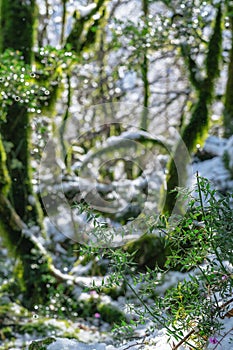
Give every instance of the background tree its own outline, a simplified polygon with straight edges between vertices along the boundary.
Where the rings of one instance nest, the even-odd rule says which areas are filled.
[[[42,269],[38,266],[46,264],[45,260],[39,263],[41,256],[32,240],[26,236],[26,229],[35,225],[39,234],[42,229],[41,213],[38,201],[32,190],[32,180],[31,159],[30,155],[31,147],[31,126],[30,115],[26,104],[22,97],[17,96],[11,96],[8,105],[1,108],[5,119],[1,121],[1,127],[0,131],[3,144],[1,141],[1,149],[2,167],[1,174],[3,186],[1,190],[1,233],[7,241],[11,251],[15,255],[21,257],[16,270],[16,275],[20,281],[22,290],[24,291],[24,303],[29,305],[42,296],[41,292],[45,286],[42,280]],[[27,2],[19,0],[12,1],[4,0],[1,3],[1,21],[0,25],[1,29],[1,52],[3,53],[8,49],[18,50],[22,53],[23,57],[22,61],[24,65],[31,65],[33,56],[32,50],[33,46],[36,4],[34,0]],[[15,74],[15,80],[20,80],[24,83],[24,73],[25,69],[22,65],[21,74]],[[32,266],[36,261],[38,268],[33,270]],[[4,147],[8,147],[6,152]],[[35,279],[35,272],[37,276]]]
[[[230,50],[228,62],[228,68],[227,81],[225,94],[224,109],[223,113],[224,119],[224,127],[225,131],[224,133],[227,138],[231,136],[232,136],[233,132],[233,5],[232,7],[230,0],[227,4],[227,12],[226,14],[228,17],[227,21],[229,24],[231,35]]]
[[[216,78],[219,76],[219,69],[222,45],[222,11],[221,4],[217,7],[215,22],[212,34],[206,49],[205,66],[204,75],[200,70],[192,55],[192,48],[186,43],[181,43],[181,51],[188,69],[190,78],[190,81],[196,90],[197,100],[193,105],[191,109],[191,115],[190,119],[186,124],[181,131],[182,142],[178,142],[174,153],[168,164],[167,185],[168,194],[165,201],[164,212],[172,213],[176,200],[177,192],[173,191],[179,184],[179,179],[184,186],[185,186],[187,173],[186,170],[188,160],[185,157],[183,142],[191,154],[194,151],[198,143],[202,143],[204,137],[208,130],[210,109],[214,96],[214,90]],[[183,179],[178,178],[183,176]],[[179,175],[177,169],[179,169]]]
[[[42,302],[48,298],[46,276],[51,274],[51,260],[39,246],[34,234],[43,236],[42,213],[38,200],[33,191],[32,185],[31,148],[31,133],[32,113],[39,105],[44,108],[54,103],[53,99],[57,96],[56,92],[59,81],[59,73],[64,60],[60,61],[59,56],[55,54],[56,50],[52,53],[48,51],[46,56],[45,51],[41,49],[43,60],[36,52],[36,63],[39,70],[35,73],[32,69],[32,65],[35,61],[33,49],[35,44],[35,29],[38,12],[35,0],[26,2],[21,0],[4,0],[0,3],[1,9],[0,28],[1,26],[0,45],[3,59],[1,63],[1,73],[3,86],[8,90],[2,98],[1,103],[2,116],[0,127],[0,157],[1,161],[0,180],[1,201],[0,206],[0,233],[4,238],[12,254],[19,258],[15,271],[15,275],[23,292],[23,303],[30,307],[37,302]],[[103,1],[99,1],[89,14],[76,21],[66,44],[75,45],[76,51],[77,55],[87,46],[94,42],[97,30],[92,32],[92,16],[102,7]],[[84,35],[81,29],[78,37],[76,29],[77,21],[82,28],[88,27],[87,21],[91,21],[89,28]],[[53,80],[57,80],[55,86],[50,85]],[[29,96],[34,95],[34,99],[30,100]],[[82,43],[78,50],[76,46]],[[10,79],[11,85],[6,81]],[[47,64],[48,71],[44,68]],[[29,108],[31,103],[34,108]],[[94,37],[90,38],[93,32]],[[65,54],[61,50],[61,55]],[[71,34],[75,31],[75,35]]]
[[[32,225],[37,225],[42,226],[39,216],[39,210],[37,201],[32,190],[32,182],[30,158],[30,135],[31,131],[30,120],[30,116],[27,108],[19,96],[15,96],[14,100],[12,99],[11,103],[7,108],[5,112],[5,119],[1,126],[1,131],[4,142],[7,142],[10,147],[9,153],[7,159],[8,169],[11,179],[11,191],[10,195],[12,204],[19,215],[25,223]],[[36,9],[35,1],[26,2],[18,0],[10,2],[6,0],[1,2],[1,51],[3,52],[10,48],[22,52],[24,63],[31,65],[32,63],[33,51],[32,53],[34,34],[34,28],[36,17],[35,13]],[[23,78],[18,75],[17,79]]]
[[[168,129],[170,125],[180,128],[182,137],[189,152],[193,152],[196,145],[208,129],[209,112],[214,98],[214,86],[219,70],[223,21],[221,7],[225,11],[226,1],[222,1],[215,6],[210,0],[208,16],[204,14],[205,5],[200,4],[202,12],[191,0],[184,5],[182,1],[165,1],[161,11],[157,12],[157,5],[162,6],[161,2],[145,0],[137,3],[140,10],[137,18],[119,18],[118,6],[128,6],[129,0],[114,3],[98,0],[83,8],[78,5],[72,14],[68,13],[69,1],[61,0],[60,31],[55,41],[61,49],[42,46],[50,42],[49,24],[53,19],[48,17],[54,9],[50,3],[46,1],[46,13],[40,16],[35,1],[16,0],[12,1],[1,0],[1,32],[0,37],[1,59],[1,73],[5,80],[2,84],[1,107],[0,171],[1,209],[1,234],[7,237],[13,250],[20,257],[22,269],[18,268],[24,284],[24,301],[32,304],[37,298],[42,297],[43,278],[51,273],[51,260],[38,247],[32,235],[32,228],[38,237],[42,231],[42,220],[41,209],[32,188],[32,170],[30,153],[34,153],[38,165],[39,158],[31,147],[31,125],[41,125],[39,153],[43,153],[43,132],[48,124],[54,130],[58,119],[60,118],[61,159],[66,161],[68,148],[63,137],[68,120],[81,106],[88,107],[94,104],[109,101],[128,102],[133,95],[134,102],[153,109],[151,116],[146,112],[140,116],[138,128],[151,131],[158,126],[165,114],[166,123],[163,127]],[[123,130],[119,127],[104,125],[102,129],[85,133],[98,117],[97,113],[79,120],[80,132],[85,134],[71,151],[66,171],[72,174],[71,165],[99,143],[103,135],[102,145],[111,136],[120,136]],[[174,157],[168,164],[167,186],[169,191],[178,184],[176,165],[185,173],[187,160],[183,158],[182,146],[179,142],[175,147]],[[102,171],[102,181],[114,181],[114,175],[112,168],[121,162],[113,160],[108,172]],[[141,172],[132,172],[129,164],[124,169],[127,180],[134,180]],[[165,207],[165,212],[172,212],[175,193],[168,195]],[[229,73],[225,105],[231,106],[231,74]],[[148,135],[140,135],[146,147],[157,147]],[[34,271],[31,267],[37,260],[41,262]],[[35,32],[39,28],[38,41],[35,37]],[[37,28],[37,18],[43,25]],[[126,83],[126,76],[132,78]],[[67,34],[68,25],[72,23]],[[131,212],[126,215],[128,220]],[[230,123],[226,121],[226,128]],[[38,278],[34,278],[36,271]]]

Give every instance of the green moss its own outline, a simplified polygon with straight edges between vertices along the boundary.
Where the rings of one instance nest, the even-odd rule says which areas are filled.
[[[9,339],[15,338],[15,336],[11,327],[9,326],[5,327],[3,327],[0,331],[0,340]]]
[[[202,90],[199,94],[198,101],[194,107],[192,113],[190,121],[184,129],[182,133],[182,139],[186,146],[188,151],[192,152],[196,149],[196,145],[203,142],[204,136],[206,135],[208,128],[209,117],[208,112],[208,102],[210,98],[208,90]]]
[[[80,340],[77,334],[79,331],[79,330],[74,331],[76,332],[67,332],[65,331],[62,335],[63,338],[72,339]]]
[[[0,306],[0,315],[2,316],[7,314],[8,313],[12,315],[14,315],[24,317],[28,316],[29,314],[28,310],[22,306],[16,303],[12,303],[14,302],[10,303],[5,303],[1,305]]]
[[[40,341],[33,341],[29,346],[29,350],[45,350],[47,349],[47,345],[49,345],[56,341],[56,339],[52,337],[49,337],[45,339]]]
[[[222,15],[221,6],[219,6],[217,12],[213,30],[207,49],[208,50],[205,62],[205,69],[206,77],[200,80],[195,77],[199,69],[191,56],[190,49],[191,48],[186,45],[181,49],[186,63],[189,69],[189,77],[191,82],[195,88],[197,93],[197,101],[192,107],[190,120],[181,132],[182,142],[179,141],[172,159],[168,164],[167,171],[167,195],[164,207],[163,212],[170,215],[173,211],[174,208],[178,214],[182,213],[182,204],[178,204],[175,208],[177,191],[171,192],[178,186],[183,186],[186,180],[187,174],[186,168],[188,160],[186,156],[187,153],[182,148],[183,141],[189,153],[192,153],[195,149],[197,143],[202,143],[207,132],[209,121],[209,107],[212,101],[213,97],[215,79],[219,76],[219,66],[222,43]]]
[[[213,30],[208,46],[208,50],[205,63],[206,69],[206,78],[200,81],[199,84],[195,80],[192,69],[190,72],[190,78],[196,88],[198,96],[197,97],[197,103],[193,107],[193,109],[190,121],[184,129],[182,133],[182,138],[189,152],[192,152],[195,148],[197,143],[202,141],[208,128],[208,122],[209,118],[208,111],[208,107],[212,100],[213,99],[214,83],[219,74],[219,63],[221,54],[222,40],[222,15],[221,6],[220,5],[217,13]],[[191,66],[188,68],[193,69],[193,67]]]
[[[124,313],[118,309],[118,308],[111,304],[106,304],[102,303],[98,305],[97,310],[100,314],[102,319],[107,322],[111,324],[120,324],[122,320],[123,321],[126,321],[126,317]]]
[[[7,195],[9,191],[11,182],[10,179],[7,168],[6,163],[6,155],[2,141],[1,136],[0,134],[0,192],[4,194],[2,195]]]
[[[117,286],[113,286],[108,288],[105,287],[101,288],[101,290],[105,295],[109,295],[113,300],[115,300],[120,296],[124,295],[126,290],[124,285],[123,283],[121,287]]]
[[[33,196],[31,180],[30,148],[31,124],[29,115],[27,111],[27,107],[12,100],[12,104],[5,110],[6,116],[5,121],[1,126],[1,132],[4,137],[4,140],[12,145],[11,149],[7,156],[7,163],[8,171],[12,181],[11,191],[10,196],[11,202],[19,216],[27,223],[37,224],[42,227],[40,220],[41,213],[37,200],[35,200],[35,205],[31,206],[28,200],[29,196]],[[1,39],[1,43],[0,47],[1,51],[11,48],[20,51],[24,55],[24,63],[31,64],[32,60],[32,51],[34,35],[35,9],[36,9],[35,0],[32,0],[28,2],[19,0],[3,0],[1,3],[1,13],[5,15],[0,17]]]
[[[221,5],[219,5],[218,8],[212,35],[210,39],[208,47],[208,51],[206,59],[206,64],[207,78],[210,82],[211,88],[210,92],[212,93],[214,88],[214,84],[213,83],[215,79],[219,76],[220,69],[219,64],[219,60],[221,56],[222,44],[222,12]]]
[[[20,0],[14,0],[10,1],[6,0],[1,1],[1,13],[5,15],[1,17],[1,39],[0,48],[3,52],[6,48],[10,48],[22,51],[24,56],[25,62],[30,63],[32,56],[32,50],[34,36],[35,10],[35,0],[28,2]]]
[[[60,330],[60,328],[56,326],[50,324],[46,324],[45,326],[45,319],[43,320],[44,319],[36,320],[36,319],[30,322],[26,322],[25,324],[18,327],[18,332],[22,334],[29,333],[27,334],[32,334],[37,333],[41,336],[45,336],[49,333],[53,331]]]
[[[135,253],[133,259],[137,264],[137,268],[140,270],[146,270],[146,266],[152,269],[157,265],[160,267],[164,266],[166,259],[166,250],[165,245],[163,239],[151,234],[146,234],[139,238],[139,239],[129,243],[124,247],[124,250],[131,254]]]
[[[88,317],[93,317],[94,315],[97,311],[97,306],[100,302],[100,298],[98,297],[96,298],[90,295],[90,296],[88,299],[82,300],[79,302],[78,309],[77,311],[80,316],[85,318]]]
[[[81,17],[77,10],[74,15],[75,20],[74,25],[66,41],[66,45],[67,45],[69,49],[74,50],[78,54],[85,50],[95,43],[97,39],[98,33],[102,25],[102,20],[104,20],[105,12],[105,6],[106,8],[105,0],[96,0],[96,6],[86,17]],[[93,16],[97,13],[101,14],[98,19],[93,19]]]
[[[85,275],[92,276],[103,276],[106,274],[107,270],[107,266],[105,262],[100,260],[94,255],[87,255],[82,258],[78,259],[75,263],[74,266],[80,266],[78,265],[84,266],[88,265],[91,261],[91,264],[89,268],[86,272]]]

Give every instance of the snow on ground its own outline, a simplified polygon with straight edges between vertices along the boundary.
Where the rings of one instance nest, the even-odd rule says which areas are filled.
[[[232,139],[228,140],[210,136],[206,141],[203,152],[208,155],[206,161],[195,161],[192,166],[194,172],[198,171],[201,176],[208,178],[212,182],[214,187],[222,192],[232,191],[233,183],[231,172],[225,167],[224,156],[227,152],[229,156],[229,162],[231,167],[233,149],[232,151],[233,144]],[[60,339],[54,344],[50,345],[49,350],[56,349],[69,349],[100,350],[114,350],[116,349],[125,350],[129,348],[132,350],[138,350],[143,345],[143,350],[170,350],[172,346],[168,342],[168,338],[166,329],[155,330],[152,334],[146,337],[147,330],[147,326],[140,328],[141,339],[126,342],[126,344],[117,348],[112,345],[102,343],[90,345],[81,345],[77,342],[72,343],[70,340],[64,340]],[[215,344],[207,343],[206,349],[210,350],[214,349],[221,350],[230,350],[231,346],[229,343],[231,335],[230,331],[233,326],[233,321],[230,317],[220,321],[223,325],[224,333],[215,335],[213,338],[220,343]],[[160,287],[160,292],[174,285],[185,278],[188,278],[188,274],[184,274],[179,272],[174,272],[168,274],[164,281],[164,284]],[[180,345],[179,350],[189,350],[189,347],[181,346]],[[122,308],[122,301],[119,300],[119,307]],[[138,330],[135,331],[138,335]]]
[[[56,342],[53,343],[48,346],[47,350],[59,350],[57,349],[66,350],[105,350],[106,348],[105,344],[91,344],[89,345],[69,339],[57,339]]]
[[[233,144],[233,137],[229,140],[222,139],[212,136],[207,139],[203,151],[207,153],[210,159],[200,162],[200,161],[193,163],[193,170],[199,172],[199,175],[206,177],[212,182],[215,188],[223,192],[232,191],[233,183],[231,172],[225,168],[224,154],[228,153],[230,167],[232,166]],[[137,350],[141,349],[146,350],[171,350],[172,341],[176,344],[178,342],[171,339],[169,343],[167,332],[164,328],[155,330],[152,334],[148,335],[147,331],[148,325],[146,325],[136,329],[135,333],[138,337],[136,340],[128,341],[124,345],[117,347],[103,343],[89,345],[85,345],[77,342],[64,339],[60,339],[55,343],[49,346],[47,350],[62,349],[97,350],[127,350],[125,349]],[[233,344],[231,344],[231,338],[233,334],[233,319],[225,317],[221,322],[222,326],[222,330],[217,334],[213,335],[212,339],[208,340],[207,339],[206,350],[229,350],[233,348]],[[178,272],[173,272],[169,278],[165,279],[164,283],[161,287],[162,289],[167,288],[188,276]],[[189,346],[182,345],[177,349],[182,350],[190,350]]]
[[[229,166],[233,168],[233,136],[229,140],[225,139],[220,139],[214,136],[210,136],[206,141],[205,146],[204,144],[203,152],[206,152],[211,158],[204,161],[197,161],[192,164],[193,171],[195,174],[198,170],[199,175],[206,178],[211,181],[213,187],[221,192],[232,192],[233,186],[233,177],[231,172],[226,167],[226,163],[224,159],[226,154],[229,160]]]
[[[166,329],[162,329],[156,330],[151,334],[146,336],[146,328],[141,327],[138,333],[138,338],[127,342],[123,345],[119,347],[117,347],[103,343],[97,343],[87,344],[74,340],[63,338],[57,338],[56,341],[51,344],[47,347],[47,350],[125,350],[129,349],[134,350],[171,350],[172,346],[171,344],[175,344],[178,343],[171,338],[168,343],[168,337]],[[233,347],[232,337],[233,333],[233,318],[229,318],[222,321],[222,324],[224,329],[224,333],[213,335],[211,342],[207,341],[206,350],[231,350]],[[177,350],[190,350],[190,346],[181,345]]]
[[[110,333],[100,325],[98,324],[91,332],[91,325],[87,326],[87,331],[80,329],[79,336],[80,341],[68,339],[58,338],[55,343],[49,345],[48,350],[76,350],[74,349],[83,350],[129,350],[171,350],[171,341],[169,345],[166,329],[156,329],[150,334],[148,334],[148,324],[138,327],[135,331],[135,338],[131,340],[127,340],[124,345],[119,346],[115,346]],[[199,171],[199,174],[211,180],[218,190],[231,192],[233,187],[233,182],[231,172],[225,168],[225,163],[223,157],[226,152],[229,156],[229,162],[231,167],[233,151],[233,138],[227,140],[221,139],[211,136],[207,140],[204,150],[208,155],[207,160],[203,161],[197,161],[193,164],[193,168]],[[232,350],[233,346],[230,342],[233,337],[232,331],[233,327],[233,318],[226,317],[220,320],[222,327],[222,331],[212,336],[213,343],[207,342],[205,350]],[[174,272],[167,274],[162,285],[157,288],[162,294],[164,290],[170,287],[188,276],[179,272]],[[16,339],[15,344],[9,349],[14,350],[19,350],[23,348],[22,343],[30,344],[32,337],[27,333],[16,335]],[[47,219],[47,228],[50,227],[50,237],[57,250],[58,245],[67,238],[54,229],[48,225]],[[82,277],[82,271],[78,270],[78,279],[85,285],[90,285],[92,278],[88,277]],[[122,311],[124,299],[123,297],[114,302],[114,305],[119,307]],[[189,350],[189,347],[181,345],[178,350]],[[83,293],[80,287],[77,297]],[[101,282],[101,278],[97,281],[96,283]],[[74,330],[78,328],[73,325]],[[55,262],[57,263],[56,257],[54,257]],[[3,349],[0,343],[0,349]],[[60,253],[65,253],[64,250]]]

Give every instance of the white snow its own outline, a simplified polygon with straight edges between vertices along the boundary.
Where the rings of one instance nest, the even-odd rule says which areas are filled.
[[[224,152],[226,152],[228,156],[229,164],[229,166],[232,172],[233,172],[233,136],[231,136],[227,142],[225,149],[224,147]]]
[[[125,90],[129,90],[134,88],[136,84],[137,79],[137,75],[136,72],[130,72],[130,71],[126,73],[125,72],[122,84],[123,89]]]
[[[212,136],[207,139],[205,144],[203,150],[213,157],[213,158],[201,162],[197,162],[192,164],[193,171],[195,174],[198,170],[199,175],[206,178],[211,181],[214,188],[218,190],[227,192],[228,191],[232,192],[233,186],[233,182],[232,175],[228,169],[226,169],[224,161],[224,153],[226,152],[229,159],[229,163],[230,167],[233,166],[233,136],[228,140],[224,139],[220,139],[216,137]]]
[[[91,350],[105,350],[106,348],[105,344],[89,344],[89,345],[69,339],[65,338],[58,338],[58,339],[47,347],[47,350]]]
[[[204,149],[207,152],[216,156],[222,156],[225,148],[227,144],[227,140],[226,139],[222,139],[215,136],[209,136],[205,142]]]
[[[96,3],[92,3],[86,6],[83,6],[79,4],[77,5],[76,6],[76,10],[78,10],[80,14],[81,18],[88,16],[91,12],[93,10],[96,8]]]

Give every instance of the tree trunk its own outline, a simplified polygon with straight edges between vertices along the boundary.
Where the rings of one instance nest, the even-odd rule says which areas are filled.
[[[206,77],[200,81],[197,77],[198,68],[190,53],[189,47],[185,44],[182,48],[182,53],[183,55],[189,70],[190,80],[197,92],[197,101],[193,106],[190,120],[181,133],[182,141],[179,141],[177,145],[173,156],[168,165],[167,172],[167,195],[163,211],[166,213],[171,214],[174,209],[175,208],[176,213],[182,214],[183,209],[181,204],[175,207],[176,199],[177,193],[175,189],[178,186],[185,186],[187,174],[187,164],[188,160],[186,156],[187,152],[184,152],[182,144],[184,143],[189,153],[193,152],[196,146],[196,144],[202,142],[204,136],[208,129],[209,115],[209,107],[212,101],[214,92],[214,83],[219,73],[219,65],[222,43],[222,13],[221,6],[218,7],[212,35],[209,42],[205,65]]]
[[[233,134],[233,6],[229,6],[228,11],[231,15],[229,18],[231,30],[231,45],[229,61],[228,70],[228,76],[225,95],[225,102],[223,115],[224,119],[224,136],[228,138],[229,137]]]
[[[143,96],[144,94],[143,102],[143,106],[144,106],[142,114],[141,128],[146,131],[147,131],[148,127],[148,115],[149,99],[150,95],[149,76],[149,69],[148,50],[146,44],[146,38],[145,41],[145,46],[143,49],[143,58],[141,66],[141,72],[143,84]],[[147,21],[149,13],[149,4],[148,0],[142,0],[142,9],[145,22],[146,21]]]
[[[100,22],[104,14],[106,7],[106,0],[98,0],[94,3],[96,3],[96,7],[92,8],[89,13],[83,16],[77,11],[74,13],[75,22],[71,31],[69,35],[66,40],[66,44],[68,48],[76,52],[76,54],[79,54],[85,49],[96,42],[96,38],[99,25],[100,27]],[[96,19],[92,19],[99,11],[100,17]]]
[[[42,226],[41,221],[40,210],[37,199],[33,194],[31,177],[30,150],[30,139],[31,135],[30,124],[30,117],[26,107],[20,104],[20,102],[12,101],[12,104],[3,111],[6,116],[6,120],[1,122],[0,137],[0,234],[7,243],[7,247],[11,253],[19,258],[15,272],[20,288],[23,293],[23,303],[27,306],[32,307],[35,302],[41,301],[47,299],[45,285],[43,278],[44,274],[48,272],[48,262],[41,258],[41,253],[27,234],[30,235],[30,226],[37,226],[39,234]],[[30,64],[32,59],[32,51],[34,31],[35,9],[35,1],[15,0],[2,0],[1,5],[1,12],[0,25],[1,29],[0,40],[2,52],[8,48],[21,51],[24,58],[25,64]],[[11,150],[6,154],[4,147],[4,142],[10,142],[11,146]]]
[[[30,138],[31,134],[30,117],[26,107],[21,105],[20,102],[15,101],[8,108],[6,112],[6,120],[2,125],[1,130],[3,141],[11,142],[12,146],[7,158],[7,163],[8,169],[12,182],[10,197],[12,203],[17,213],[25,223],[32,225],[41,225],[40,218],[40,212],[38,203],[32,191],[31,178],[30,151]],[[32,58],[32,51],[34,31],[35,13],[35,1],[33,0],[27,2],[23,0],[2,0],[1,35],[1,50],[3,51],[8,48],[21,51],[23,55],[25,63],[31,64]]]

